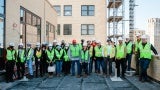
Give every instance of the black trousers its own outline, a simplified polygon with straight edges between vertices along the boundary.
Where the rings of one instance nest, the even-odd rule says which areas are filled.
[[[5,61],[2,56],[1,58],[0,56],[0,70],[4,70],[5,68]]]
[[[70,74],[71,65],[71,61],[64,61],[62,66],[63,68],[64,75],[65,74]]]
[[[23,77],[25,73],[25,63],[23,62],[17,62],[16,64],[17,68],[17,72],[18,78],[19,79]]]
[[[15,61],[13,60],[9,60],[11,61],[7,61],[6,66],[6,81],[8,82],[12,82],[13,80],[14,69]]]
[[[40,75],[42,78],[43,74],[43,65],[41,61],[35,60],[36,70],[36,76],[37,78],[40,70]]]
[[[116,58],[116,63],[117,73],[117,77],[120,77],[120,66],[122,71],[121,74],[122,72],[122,77],[124,77],[125,69],[125,68],[124,64],[125,66],[124,62],[125,63],[124,59],[125,61],[124,57],[123,59],[122,59],[117,60]]]
[[[88,74],[88,63],[84,62],[81,64],[81,74],[84,70],[85,74]]]

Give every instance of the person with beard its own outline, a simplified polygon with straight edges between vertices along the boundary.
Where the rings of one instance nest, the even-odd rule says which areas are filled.
[[[26,57],[26,61],[28,68],[29,75],[29,79],[32,79],[34,77],[33,74],[33,61],[34,55],[33,57],[34,53],[34,50],[32,48],[30,43],[27,43],[27,48]]]
[[[37,41],[36,48],[34,50],[35,63],[36,67],[36,77],[38,77],[38,73],[40,68],[40,76],[43,77],[43,71],[41,70],[43,70],[42,57],[42,51],[40,45],[39,41],[38,43]]]
[[[64,51],[64,62],[63,60],[64,70],[63,68],[64,72],[65,75],[70,74],[71,62],[68,55],[69,46],[68,42],[65,46]]]
[[[64,58],[64,53],[63,49],[62,49],[60,44],[57,44],[57,46],[55,50],[54,51],[55,53],[54,54],[56,66],[56,73],[59,78],[62,74],[62,71],[61,73],[62,69],[63,58],[64,60],[63,56]]]
[[[47,64],[47,68],[49,66],[53,66],[54,64],[54,49],[52,48],[52,44],[50,44],[49,43],[48,48],[46,51],[46,56]],[[53,76],[53,72],[48,72],[50,78],[51,77]]]
[[[18,79],[22,79],[24,77],[25,71],[25,51],[23,47],[23,43],[20,43],[18,46],[17,54],[17,58],[16,62],[17,70]]]

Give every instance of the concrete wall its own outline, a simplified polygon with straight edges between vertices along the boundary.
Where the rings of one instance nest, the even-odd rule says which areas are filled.
[[[150,77],[158,81],[160,81],[160,58],[158,58],[154,56],[153,57],[152,61],[151,61],[147,72]],[[135,55],[133,55],[131,65],[131,67],[135,69],[136,67]]]
[[[106,28],[107,23],[106,16],[107,18],[106,11],[107,7],[106,6],[106,0],[55,0],[51,2],[53,2],[53,5],[60,5],[61,7],[61,14],[62,15],[58,16],[58,24],[62,25],[61,26],[61,32],[60,30],[61,34],[56,36],[59,41],[63,39],[67,41],[67,42],[71,42],[73,39],[77,39],[75,40],[80,41],[83,37],[83,39],[88,40],[94,38],[101,40],[103,44],[106,40],[107,35]],[[95,16],[81,16],[81,5],[95,5]],[[95,35],[81,35],[81,24],[94,24],[95,26]],[[63,24],[72,24],[72,35],[63,35]],[[64,9],[64,5],[72,5],[72,16],[64,16],[63,13]]]
[[[41,18],[41,40],[42,42],[46,40],[46,21],[47,21],[54,25],[55,26],[57,26],[57,15],[56,11],[55,11],[47,0],[6,0],[6,28],[5,26],[6,30],[6,47],[8,46],[9,42],[14,42],[16,46],[20,41],[19,35],[19,33],[21,29],[20,28],[20,6],[21,6],[35,14]],[[13,25],[16,25],[16,27],[13,27]],[[51,42],[53,40],[52,38]],[[52,35],[51,37],[53,37]]]

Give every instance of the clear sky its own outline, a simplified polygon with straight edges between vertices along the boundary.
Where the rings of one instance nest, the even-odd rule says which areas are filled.
[[[135,28],[142,29],[142,30],[146,30],[147,28],[147,24],[148,24],[147,20],[150,18],[160,18],[160,0],[135,0],[136,4],[137,5],[139,5],[135,7]],[[125,2],[129,2],[129,0],[125,0]]]

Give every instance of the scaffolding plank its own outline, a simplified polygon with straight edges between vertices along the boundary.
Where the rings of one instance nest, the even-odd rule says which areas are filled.
[[[113,0],[110,0],[108,4],[107,8],[119,8],[122,4],[122,0],[115,0],[115,4]]]
[[[121,21],[123,17],[121,16],[117,16],[113,17],[115,16],[111,16],[108,18],[108,22],[114,22],[114,18],[115,18],[115,22],[117,22]]]

